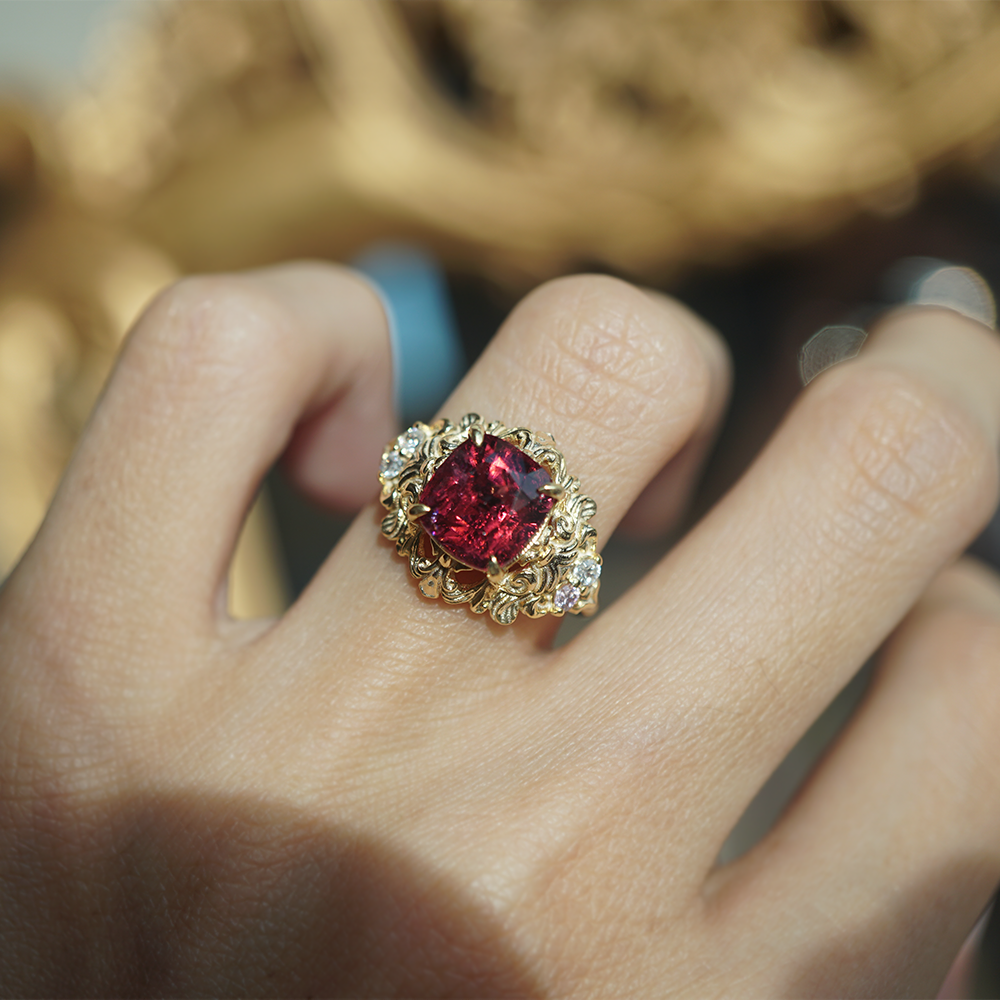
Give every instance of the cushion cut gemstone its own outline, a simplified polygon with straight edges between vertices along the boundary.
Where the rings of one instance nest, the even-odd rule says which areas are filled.
[[[540,487],[552,481],[549,472],[519,448],[493,435],[485,434],[481,445],[477,446],[471,437],[458,446],[440,465],[421,493],[419,502],[431,508],[431,512],[421,519],[421,525],[443,549],[464,565],[484,571],[493,556],[502,567],[514,562],[539,529],[555,502],[553,498],[539,492]]]

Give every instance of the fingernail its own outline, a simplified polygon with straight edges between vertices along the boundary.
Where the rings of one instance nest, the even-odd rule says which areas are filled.
[[[997,316],[995,300],[989,286],[979,273],[970,268],[934,258],[913,257],[900,260],[886,274],[882,284],[889,302],[947,308],[995,329]]]
[[[887,270],[880,283],[881,306],[869,304],[856,311],[862,323],[875,318],[888,307],[903,305],[935,306],[949,309],[996,330],[997,312],[994,297],[988,284],[979,273],[968,267],[929,257],[908,257],[900,260]],[[866,329],[852,322],[822,327],[802,346],[799,357],[799,371],[804,386],[826,369],[859,353],[867,337]]]
[[[822,328],[809,339],[800,350],[799,359],[799,372],[802,384],[806,385],[820,373],[840,362],[854,357],[859,353],[867,335],[866,331],[860,327],[851,325],[830,325]]]

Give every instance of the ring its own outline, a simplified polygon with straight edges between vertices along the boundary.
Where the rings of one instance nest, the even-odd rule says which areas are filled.
[[[509,428],[497,421],[485,422],[478,414],[467,414],[457,425],[443,418],[432,424],[415,423],[387,446],[380,465],[381,502],[388,512],[381,524],[382,535],[396,543],[396,551],[406,559],[423,595],[453,604],[468,603],[475,614],[488,613],[499,624],[510,624],[521,614],[533,616],[596,613],[602,562],[597,552],[597,532],[589,523],[596,511],[596,501],[580,492],[580,482],[567,474],[564,458],[551,435],[540,436],[523,427]]]

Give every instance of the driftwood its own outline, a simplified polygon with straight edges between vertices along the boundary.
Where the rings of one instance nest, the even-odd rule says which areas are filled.
[[[344,259],[386,235],[414,239],[434,249],[448,266],[519,289],[586,263],[660,284],[690,267],[743,260],[763,251],[813,240],[861,213],[901,214],[919,197],[920,179],[944,166],[983,173],[1000,126],[1000,6],[975,2],[788,2],[477,0],[393,3],[388,0],[189,1],[151,6],[148,20],[105,40],[99,76],[57,116],[11,108],[0,112],[0,511],[0,575],[29,540],[129,323],[155,290],[187,271],[238,268],[297,255]],[[246,613],[274,610],[280,592],[270,584],[241,602]],[[263,527],[250,557],[269,564]]]

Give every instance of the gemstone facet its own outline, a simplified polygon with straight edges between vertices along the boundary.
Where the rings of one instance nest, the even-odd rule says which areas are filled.
[[[573,569],[572,576],[575,582],[583,587],[591,587],[597,582],[601,575],[601,563],[597,560],[589,557],[581,560]]]
[[[423,430],[417,425],[413,425],[398,437],[398,446],[402,454],[406,456],[412,456],[419,447],[423,441],[425,436]]]
[[[553,602],[556,608],[563,611],[570,609],[576,605],[580,599],[581,593],[579,589],[571,584],[566,583],[562,585],[556,592],[553,598]]]
[[[388,479],[393,479],[400,473],[405,463],[403,458],[398,451],[393,450],[383,456],[380,467],[380,473],[383,478]]]
[[[535,535],[555,503],[554,499],[538,492],[541,486],[552,481],[549,472],[519,448],[496,436],[484,433],[481,445],[477,445],[471,436],[461,444],[442,462],[420,494],[419,502],[431,508],[431,512],[420,519],[420,524],[442,549],[467,567],[485,571],[492,556],[503,567],[512,563]]]

